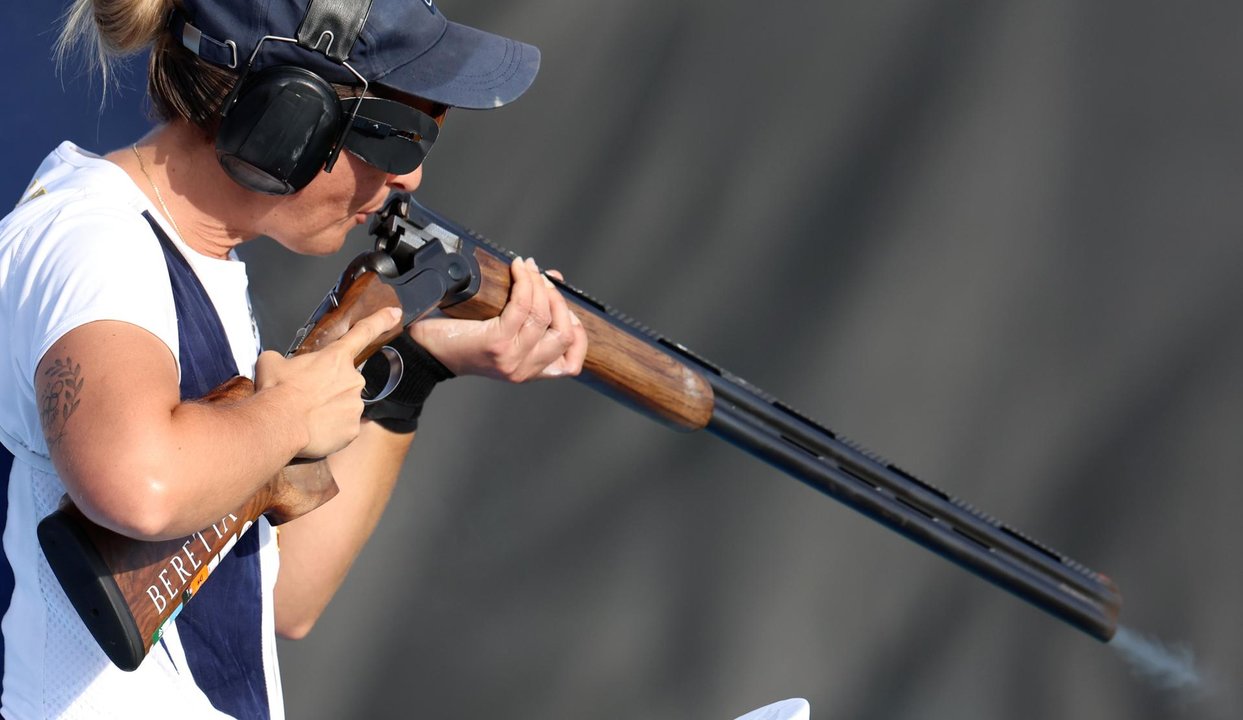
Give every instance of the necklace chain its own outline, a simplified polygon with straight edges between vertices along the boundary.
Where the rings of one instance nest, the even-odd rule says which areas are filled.
[[[135,143],[130,146],[138,161],[141,172],[147,180],[154,192],[157,200],[166,218],[169,220],[178,236],[184,241],[185,237],[179,228],[166,203],[159,188],[148,171],[144,160]]]

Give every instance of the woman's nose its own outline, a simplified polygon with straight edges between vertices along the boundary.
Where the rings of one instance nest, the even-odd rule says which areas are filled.
[[[412,192],[420,185],[422,176],[422,167],[421,165],[413,171],[402,175],[391,175],[387,183],[388,186],[394,189],[405,192]]]

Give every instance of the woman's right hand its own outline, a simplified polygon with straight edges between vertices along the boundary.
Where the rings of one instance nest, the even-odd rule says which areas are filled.
[[[384,308],[358,322],[341,337],[318,350],[289,358],[272,351],[262,353],[257,360],[255,372],[256,393],[270,392],[283,394],[282,401],[291,403],[293,409],[291,419],[302,426],[305,442],[297,456],[307,458],[324,457],[345,447],[358,436],[363,408],[361,393],[365,381],[353,362],[364,349],[400,322],[401,314],[398,308]]]

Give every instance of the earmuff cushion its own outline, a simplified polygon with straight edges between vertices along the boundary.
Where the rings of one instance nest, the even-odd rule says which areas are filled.
[[[322,169],[341,133],[343,120],[340,101],[333,87],[313,72],[293,66],[277,66],[260,72],[247,79],[236,100],[223,116],[216,140],[217,154],[222,166],[234,181],[253,191],[273,195],[291,194],[305,187]]]

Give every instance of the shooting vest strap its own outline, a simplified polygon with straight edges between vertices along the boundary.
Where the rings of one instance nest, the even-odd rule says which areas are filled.
[[[262,652],[263,604],[259,556],[259,532],[245,532],[194,598],[187,603],[175,623],[194,680],[217,709],[236,718],[270,718],[270,711]],[[178,325],[180,368],[180,394],[183,401],[201,398],[217,386],[239,374],[224,328],[215,308],[196,274],[165,232],[148,212],[143,214],[163,248],[172,288]]]
[[[0,537],[6,529],[9,509],[8,499],[11,469],[15,458],[5,445],[0,444]],[[15,576],[7,555],[0,546],[0,619],[7,615],[15,588]],[[5,651],[3,634],[0,634],[0,690],[2,690],[5,667]]]

